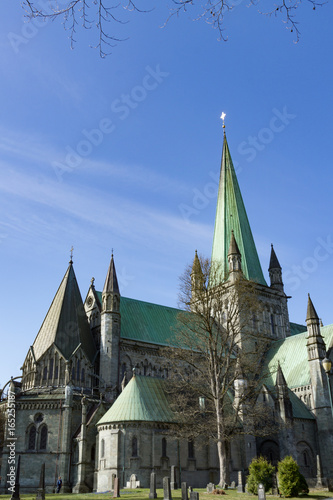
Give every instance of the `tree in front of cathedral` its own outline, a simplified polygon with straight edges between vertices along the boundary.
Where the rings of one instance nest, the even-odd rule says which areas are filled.
[[[228,255],[229,265],[229,274],[226,280],[221,274],[221,269],[218,264],[199,257],[196,252],[193,267],[189,266],[181,278],[180,302],[185,311],[179,314],[177,330],[172,337],[172,346],[167,349],[172,369],[167,389],[172,408],[175,413],[178,424],[177,433],[191,443],[198,436],[205,436],[205,442],[212,440],[216,442],[219,462],[219,486],[229,482],[230,443],[241,436],[272,433],[273,421],[271,411],[265,404],[258,402],[258,395],[262,386],[262,369],[261,362],[267,347],[267,336],[257,328],[257,319],[261,309],[256,290],[256,284],[244,277],[241,268],[241,257],[233,232]]]

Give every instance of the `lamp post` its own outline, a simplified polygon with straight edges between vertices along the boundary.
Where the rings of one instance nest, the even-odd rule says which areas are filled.
[[[331,408],[332,416],[333,418],[333,407],[331,389],[330,384],[329,375],[332,365],[332,364],[331,360],[326,357],[322,360],[322,365],[326,374],[327,378],[328,387],[329,391],[329,395]]]

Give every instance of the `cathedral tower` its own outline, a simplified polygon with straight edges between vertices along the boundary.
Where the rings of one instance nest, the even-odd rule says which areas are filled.
[[[113,255],[112,254],[102,295],[101,328],[100,355],[100,376],[104,385],[106,393],[106,399],[110,401],[116,397],[118,391],[119,377],[119,349],[121,322],[120,307],[120,295]]]

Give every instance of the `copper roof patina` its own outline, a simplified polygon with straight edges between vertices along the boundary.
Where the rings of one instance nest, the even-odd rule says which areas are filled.
[[[165,381],[159,378],[139,376],[133,376],[123,391],[118,397],[116,401],[106,413],[99,421],[97,425],[120,422],[151,422],[170,423],[175,422],[175,417],[171,410],[165,394],[163,388]]]
[[[242,259],[242,270],[247,279],[250,279],[261,284],[266,285],[247,215],[239,186],[230,153],[226,137],[224,136],[223,148],[216,214],[212,254],[211,261],[221,264],[221,278],[224,279],[228,274],[228,263],[227,256],[233,230]]]

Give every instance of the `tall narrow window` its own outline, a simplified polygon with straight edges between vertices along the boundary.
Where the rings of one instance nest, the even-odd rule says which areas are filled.
[[[53,375],[53,363],[54,363],[53,359],[50,359],[49,366],[49,373],[48,378],[51,379],[52,379]]]
[[[138,447],[137,438],[134,436],[132,439],[132,457],[137,457],[138,455]]]
[[[274,317],[272,313],[270,316],[271,327],[271,331],[272,335],[275,335],[275,330]]]
[[[81,382],[83,382],[84,384],[85,380],[85,370],[86,369],[82,368],[81,373]]]
[[[76,376],[76,380],[79,381],[80,381],[80,360],[77,360],[77,365]]]
[[[167,443],[166,438],[162,438],[162,456],[163,458],[167,457]]]
[[[103,438],[101,441],[101,451],[100,455],[102,459],[103,458],[105,453],[105,442]]]
[[[59,379],[58,378],[59,368],[58,370],[58,366],[59,365],[55,366],[54,377],[55,380]]]
[[[46,450],[47,446],[47,441],[48,435],[47,426],[45,425],[43,425],[40,432],[40,450]]]
[[[45,365],[43,372],[43,381],[47,379],[47,368]]]
[[[36,428],[33,424],[30,429],[29,431],[28,442],[28,450],[35,450],[36,446]]]
[[[189,459],[193,459],[194,457],[194,443],[193,441],[189,441],[188,444],[188,457]]]

